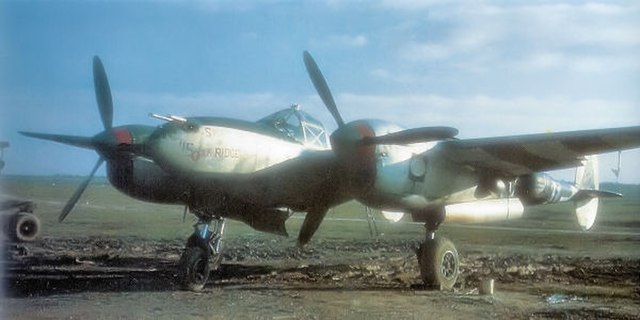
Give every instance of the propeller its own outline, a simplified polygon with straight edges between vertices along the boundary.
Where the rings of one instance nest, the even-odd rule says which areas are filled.
[[[408,144],[422,142],[426,142],[453,138],[458,134],[458,130],[451,127],[422,127],[418,128],[409,129],[381,136],[373,137],[362,137],[358,143],[365,145],[388,144]],[[318,94],[338,125],[338,130],[331,135],[335,137],[342,135],[341,129],[346,126],[340,114],[330,89],[323,75],[314,59],[308,51],[304,51],[303,58],[307,72]]]
[[[98,56],[94,56],[93,61],[93,68],[94,86],[97,104],[100,115],[105,131],[109,131],[113,126],[113,105],[111,92],[106,72],[102,63]],[[64,220],[73,209],[91,181],[95,173],[104,162],[106,160],[101,156],[100,156],[89,175],[76,190],[72,196],[67,202],[58,219],[59,222],[63,222]],[[76,139],[77,141],[76,145],[81,146],[86,142],[81,139]],[[97,143],[93,141],[91,145],[95,148]],[[103,134],[98,136],[105,136]]]
[[[324,77],[312,56],[308,51],[304,51],[303,58],[308,74],[317,92],[321,98],[323,102],[337,123],[339,128],[343,127],[345,123],[344,122],[339,112],[330,90],[326,81]]]
[[[372,183],[371,179],[366,178],[368,172],[366,167],[371,165],[375,168],[374,151],[371,146],[386,144],[408,144],[441,140],[454,138],[458,133],[457,129],[450,127],[425,127],[409,129],[375,137],[375,132],[368,122],[363,120],[345,123],[340,114],[330,89],[324,77],[317,64],[309,52],[304,51],[303,56],[304,63],[308,74],[318,94],[338,125],[338,129],[331,135],[332,148],[335,153],[348,168],[353,176],[354,187],[364,190],[363,186]],[[326,210],[312,209],[307,214],[299,233],[298,242],[301,246],[308,242],[315,232],[326,214]]]
[[[93,139],[89,137],[75,136],[54,134],[50,134],[29,132],[20,131],[19,133],[25,136],[62,143],[78,147],[89,149],[95,149],[96,147]]]
[[[111,92],[106,73],[103,64],[98,56],[94,56],[93,61],[93,71],[96,99],[102,122],[104,126],[105,130],[111,129],[113,120],[113,106]]]
[[[22,134],[29,137],[52,141],[83,148],[96,150],[100,156],[89,175],[80,185],[65,205],[58,219],[60,223],[66,218],[73,209],[81,196],[88,186],[96,172],[105,161],[104,154],[111,152],[113,146],[118,144],[118,139],[114,137],[113,128],[113,106],[111,93],[106,73],[103,65],[99,57],[95,56],[93,59],[93,70],[94,84],[96,99],[104,131],[92,137],[86,137],[54,134],[50,134],[29,132],[19,132]]]
[[[312,208],[306,215],[300,230],[298,238],[298,247],[303,247],[311,239],[313,235],[317,230],[322,221],[326,215],[328,208]]]
[[[60,215],[58,219],[59,222],[63,222],[67,216],[72,210],[92,179],[95,173],[98,169],[104,162],[104,158],[100,157],[96,163],[93,169],[90,174],[76,190],[72,196],[67,202]]]

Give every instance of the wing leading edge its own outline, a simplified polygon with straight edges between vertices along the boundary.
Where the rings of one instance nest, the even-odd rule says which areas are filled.
[[[437,148],[445,158],[454,163],[472,166],[481,170],[488,170],[505,177],[513,177],[537,172],[568,168],[579,166],[585,155],[603,153],[640,147],[640,126],[631,127],[591,130],[511,136],[488,138],[456,140],[445,141],[440,143]]]

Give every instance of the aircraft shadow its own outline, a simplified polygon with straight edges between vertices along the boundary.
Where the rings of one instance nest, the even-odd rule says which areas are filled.
[[[5,268],[4,283],[6,297],[13,298],[42,297],[63,294],[73,294],[91,292],[151,292],[174,291],[182,290],[178,278],[177,261],[163,259],[141,258],[97,257],[89,261],[68,257],[59,257],[41,258],[32,257],[18,261],[4,261]],[[310,265],[303,268],[281,268],[270,265],[247,265],[232,263],[223,263],[218,270],[211,273],[209,284],[204,288],[205,292],[218,288],[230,290],[381,290],[399,290],[408,288],[395,288],[368,282],[351,281],[346,285],[340,282],[324,281],[319,282],[314,277],[326,277],[328,271],[341,273],[348,271],[349,267],[345,265]]]

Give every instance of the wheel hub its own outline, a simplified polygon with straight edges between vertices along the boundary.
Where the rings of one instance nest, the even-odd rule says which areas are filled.
[[[443,255],[442,259],[441,268],[441,272],[443,276],[447,279],[451,279],[455,277],[456,273],[456,260],[454,252],[450,250],[447,250]]]

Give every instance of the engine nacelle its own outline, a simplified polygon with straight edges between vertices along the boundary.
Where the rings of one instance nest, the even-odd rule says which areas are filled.
[[[368,189],[357,198],[361,202],[372,207],[393,211],[405,211],[409,209],[404,203],[404,199],[407,195],[420,194],[427,168],[426,163],[422,155],[428,150],[434,147],[436,143],[432,142],[401,144],[378,144],[373,147],[370,160],[373,167],[369,172],[372,183]],[[367,120],[366,124],[377,137],[386,135],[401,131],[403,128],[392,123],[380,120]]]
[[[566,201],[572,198],[579,190],[576,186],[570,183],[555,180],[548,175],[539,173],[541,174],[533,174],[519,177],[516,181],[515,188],[515,196],[519,198],[526,205],[535,205],[556,203]]]

